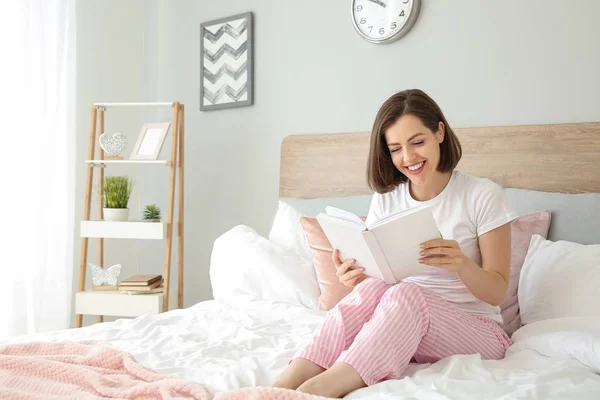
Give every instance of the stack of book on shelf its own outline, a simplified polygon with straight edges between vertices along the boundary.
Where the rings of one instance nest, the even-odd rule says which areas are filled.
[[[118,290],[126,292],[130,294],[138,294],[159,293],[163,292],[163,279],[161,275],[135,275],[121,281],[120,285],[118,286]]]

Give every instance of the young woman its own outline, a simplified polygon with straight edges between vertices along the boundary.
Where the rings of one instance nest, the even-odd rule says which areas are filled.
[[[330,311],[308,345],[297,353],[294,359],[273,385],[329,397],[341,397],[356,389],[386,380],[399,378],[412,358],[421,363],[434,362],[454,354],[479,354],[485,359],[502,359],[511,341],[501,327],[502,320],[499,307],[507,291],[510,265],[510,223],[517,215],[508,204],[501,188],[490,180],[468,175],[454,170],[462,155],[460,144],[437,104],[421,90],[406,90],[391,96],[380,108],[373,126],[368,164],[368,183],[375,192],[367,218],[367,224],[405,209],[422,205],[430,205],[443,238],[422,243],[421,263],[437,267],[393,285],[365,276],[362,268],[353,268],[355,260],[340,261],[337,250],[332,254],[340,281],[354,290]]]

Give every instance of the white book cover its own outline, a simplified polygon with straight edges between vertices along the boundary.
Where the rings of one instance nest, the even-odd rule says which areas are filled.
[[[361,267],[365,268],[365,274],[383,280],[387,283],[393,284],[409,276],[421,273],[434,267],[429,266],[419,263],[420,253],[420,244],[426,241],[442,237],[429,207],[422,207],[410,209],[384,218],[368,226],[357,216],[347,211],[332,207],[326,207],[325,213],[321,213],[316,217],[333,248],[340,250],[340,257],[342,261],[352,258],[356,259],[355,268]]]

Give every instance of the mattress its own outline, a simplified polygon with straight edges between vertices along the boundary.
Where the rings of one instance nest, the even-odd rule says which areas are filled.
[[[1,344],[41,341],[102,340],[121,350],[131,353],[139,363],[162,374],[180,377],[204,384],[217,393],[245,387],[268,386],[285,367],[296,350],[307,342],[311,334],[324,318],[325,312],[284,301],[269,301],[248,296],[239,296],[229,301],[217,300],[201,302],[187,309],[175,310],[154,316],[146,316],[93,325],[87,327],[14,338]],[[525,326],[514,334],[514,342],[503,361],[486,361],[475,355],[449,357],[434,364],[411,364],[401,379],[384,382],[349,394],[348,399],[600,399],[600,319],[579,318],[543,321]]]

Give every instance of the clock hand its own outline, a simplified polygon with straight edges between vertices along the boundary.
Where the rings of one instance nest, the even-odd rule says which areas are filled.
[[[384,9],[386,6],[386,4],[379,0],[368,0],[374,3],[383,7]]]

